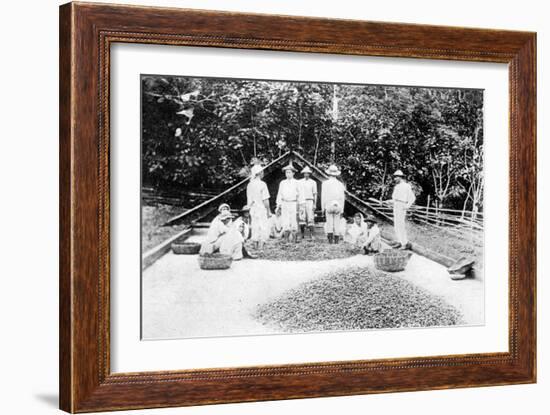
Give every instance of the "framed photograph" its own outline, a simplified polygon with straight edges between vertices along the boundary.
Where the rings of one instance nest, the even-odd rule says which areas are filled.
[[[98,4],[70,3],[60,7],[60,408],[70,413],[528,383],[536,382],[536,34],[527,32]]]

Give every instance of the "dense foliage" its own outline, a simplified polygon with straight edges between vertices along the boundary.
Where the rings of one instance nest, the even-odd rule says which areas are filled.
[[[429,196],[431,204],[474,210],[481,209],[483,189],[483,92],[478,90],[440,89],[432,88],[236,80],[180,77],[144,76],[142,80],[142,123],[143,183],[156,188],[221,189],[233,184],[246,173],[254,157],[268,162],[290,149],[298,151],[315,164],[322,167],[334,162],[342,168],[342,178],[349,189],[361,197],[389,198],[391,190],[391,174],[398,168],[404,171],[414,185],[420,203],[426,203]]]

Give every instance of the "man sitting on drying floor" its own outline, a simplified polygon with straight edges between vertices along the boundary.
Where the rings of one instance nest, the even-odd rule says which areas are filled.
[[[232,217],[231,213],[227,210],[223,210],[211,223],[204,241],[201,246],[199,254],[201,255],[212,254],[219,251],[224,237],[228,232]]]
[[[382,246],[381,239],[380,230],[378,226],[374,217],[369,215],[365,221],[367,225],[367,230],[364,236],[363,249],[365,254],[375,253],[380,252]]]

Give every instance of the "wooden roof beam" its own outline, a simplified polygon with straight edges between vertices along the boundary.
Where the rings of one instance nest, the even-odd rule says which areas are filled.
[[[246,190],[246,186],[251,178],[247,177],[219,194],[187,211],[176,216],[170,219],[161,226],[170,226],[180,224],[184,222],[189,223],[199,220],[207,216],[218,208],[219,204],[226,202],[229,199]],[[289,158],[291,153],[287,152],[271,162],[264,169],[264,174],[269,174],[282,162]]]

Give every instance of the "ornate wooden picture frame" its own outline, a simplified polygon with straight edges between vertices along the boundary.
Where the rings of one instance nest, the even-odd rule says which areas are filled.
[[[60,7],[60,408],[69,412],[83,412],[328,396],[527,383],[536,381],[536,34],[525,32],[247,14],[191,10],[78,3],[70,3]],[[273,366],[135,373],[112,373],[110,369],[110,284],[109,95],[110,47],[116,43],[131,43],[270,50],[505,63],[509,65],[510,225],[509,254],[509,352],[412,358],[334,362],[314,362]]]

